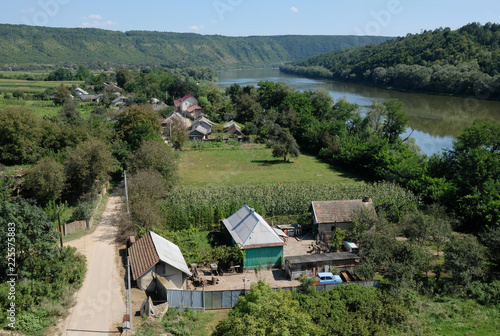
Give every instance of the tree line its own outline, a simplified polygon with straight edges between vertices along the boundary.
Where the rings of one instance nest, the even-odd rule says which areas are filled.
[[[472,23],[452,32],[449,28],[442,28],[417,34],[412,34],[380,44],[331,52],[281,66],[281,71],[308,76],[351,82],[357,82],[401,90],[429,92],[445,94],[474,96],[481,99],[500,99],[500,69],[499,65],[500,55],[500,25],[489,23],[482,25],[478,23]]]
[[[300,36],[296,35],[282,36],[229,37],[216,35],[203,35],[191,33],[180,33],[137,31],[121,32],[90,28],[56,28],[1,24],[0,29],[0,43],[3,47],[0,51],[0,69],[10,69],[23,70],[60,67],[70,67],[81,64],[91,68],[107,70],[111,67],[116,68],[132,66],[164,66],[170,68],[181,68],[191,66],[231,67],[236,68],[255,66],[267,66],[280,64],[284,61],[292,61],[334,50],[386,41],[389,37],[361,36]],[[20,40],[25,41],[22,48],[17,47]]]

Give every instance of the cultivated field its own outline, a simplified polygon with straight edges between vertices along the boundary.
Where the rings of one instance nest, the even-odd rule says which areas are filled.
[[[297,158],[292,158],[289,163],[285,163],[282,158],[273,158],[271,150],[262,145],[247,144],[239,146],[233,146],[227,145],[223,147],[198,150],[188,150],[181,152],[179,169],[180,175],[180,185],[202,187],[211,186],[268,184],[273,183],[310,185],[315,184],[353,183],[357,180],[332,168],[329,164],[323,163],[313,156],[302,155]]]
[[[6,92],[21,91],[25,93],[33,93],[42,92],[48,89],[54,89],[62,83],[66,86],[70,86],[73,84],[82,85],[83,81],[65,81],[61,82],[57,81],[34,81],[28,80],[8,79],[2,78],[0,81],[0,92]]]

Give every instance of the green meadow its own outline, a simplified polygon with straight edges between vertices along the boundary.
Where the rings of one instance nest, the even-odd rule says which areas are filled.
[[[283,162],[283,158],[273,158],[271,150],[262,145],[249,144],[235,146],[227,145],[216,148],[210,148],[199,150],[192,149],[181,151],[180,156],[179,172],[180,176],[180,185],[202,187],[222,186],[224,185],[273,184],[277,183],[310,185],[317,184],[354,183],[358,180],[347,174],[334,169],[328,164],[322,162],[313,156],[301,155],[297,158],[291,158],[289,162]]]

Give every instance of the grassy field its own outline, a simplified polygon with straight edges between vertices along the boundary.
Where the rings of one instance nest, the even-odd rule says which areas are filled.
[[[0,110],[7,108],[7,107],[18,108],[22,107],[27,108],[34,112],[36,116],[43,117],[50,117],[57,116],[62,107],[56,105],[51,101],[22,100],[12,99],[3,99],[3,95],[0,95]],[[93,108],[93,104],[97,103],[87,102],[83,103],[79,101],[79,105],[82,118],[86,119],[89,117]]]
[[[290,159],[290,163],[285,163],[282,159],[274,158],[270,150],[263,145],[253,145],[227,146],[220,148],[197,150],[188,150],[181,152],[179,169],[180,175],[180,185],[204,187],[208,186],[282,183],[286,184],[291,183],[311,185],[313,184],[354,183],[356,179],[332,168],[329,164],[323,163],[313,156],[302,155],[297,158]]]
[[[57,81],[34,81],[26,80],[8,79],[2,78],[4,79],[0,79],[0,92],[6,92],[21,91],[25,93],[33,93],[42,92],[48,89],[54,89],[62,83],[66,86],[71,86],[72,84],[81,85],[84,83],[81,81],[65,81],[61,82]]]
[[[498,335],[500,328],[500,310],[496,307],[482,306],[472,300],[453,299],[443,302],[436,302],[425,297],[422,301],[417,301],[417,313],[413,316],[409,328],[409,332],[403,335],[421,335],[444,336],[466,336],[470,335],[483,336]]]

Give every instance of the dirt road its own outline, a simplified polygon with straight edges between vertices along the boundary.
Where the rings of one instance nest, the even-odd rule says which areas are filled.
[[[120,267],[115,240],[117,228],[112,224],[123,199],[119,194],[123,189],[117,188],[109,198],[99,224],[95,231],[91,234],[67,243],[67,245],[74,246],[87,257],[87,273],[82,287],[78,292],[76,298],[76,305],[72,308],[68,317],[64,322],[62,336],[97,335],[119,335],[118,328],[121,324],[123,316],[126,312],[125,300],[122,293],[124,281],[120,274]]]

